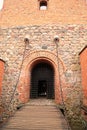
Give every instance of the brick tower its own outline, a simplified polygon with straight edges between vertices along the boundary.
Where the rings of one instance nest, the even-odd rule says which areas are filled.
[[[0,53],[0,58],[1,60],[0,65],[4,64],[4,70],[0,71],[0,75],[2,75],[2,71],[4,74],[3,81],[4,82],[0,81],[0,85],[1,95],[4,102],[1,102],[6,106],[10,106],[9,104],[14,103],[15,108],[17,103],[24,103],[28,102],[32,98],[39,98],[43,96],[45,98],[54,99],[57,104],[61,105],[65,105],[69,116],[72,122],[77,117],[77,121],[79,121],[78,112],[80,115],[82,96],[81,73],[80,62],[79,57],[79,53],[81,50],[87,43],[87,5],[85,0],[66,0],[68,1],[60,0],[20,0],[22,1],[16,0],[4,0],[3,7],[0,11]],[[87,105],[86,101],[84,105]]]

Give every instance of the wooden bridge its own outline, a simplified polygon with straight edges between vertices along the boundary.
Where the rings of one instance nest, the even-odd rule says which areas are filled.
[[[69,130],[68,127],[67,123],[63,115],[59,109],[57,109],[56,104],[51,100],[42,99],[38,99],[36,100],[32,100],[16,112],[14,116],[9,119],[9,120],[0,130]]]

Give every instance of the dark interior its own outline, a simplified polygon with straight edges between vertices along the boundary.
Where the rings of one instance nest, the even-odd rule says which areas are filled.
[[[33,70],[32,68],[31,79],[31,90],[30,97],[33,98],[38,98],[45,97],[43,98],[53,99],[54,97],[54,71],[52,66],[46,63],[42,62],[43,63],[40,63],[34,66]]]
[[[47,6],[47,2],[45,1],[41,1],[40,3],[40,7],[43,6]]]
[[[38,83],[38,96],[41,97],[41,96],[45,97],[47,94],[47,81],[45,80],[39,80]]]

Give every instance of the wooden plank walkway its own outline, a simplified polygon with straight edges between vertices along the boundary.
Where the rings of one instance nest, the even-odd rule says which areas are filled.
[[[19,110],[18,110],[14,116],[15,117],[11,117],[5,126],[3,126],[0,130],[68,130],[68,127],[66,121],[63,116],[61,112],[57,109],[55,104],[53,102],[49,103],[42,103],[44,102],[40,103],[40,102],[38,103],[34,101],[33,103],[31,100],[31,102],[27,104]]]

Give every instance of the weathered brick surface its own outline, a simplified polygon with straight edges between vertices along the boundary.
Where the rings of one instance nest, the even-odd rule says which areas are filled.
[[[2,84],[4,72],[4,61],[0,60],[0,96],[1,94],[2,88]]]
[[[80,55],[80,60],[81,68],[81,72],[82,86],[83,97],[83,101],[82,114],[83,118],[87,121],[87,46],[86,46],[81,50]]]
[[[19,3],[19,0],[15,0],[9,1],[11,0],[5,0],[4,3],[4,7],[2,11],[0,11],[0,26],[6,27],[11,26],[30,25],[34,25],[51,24],[55,23],[58,24],[87,24],[87,5],[86,0],[66,0],[68,1],[62,0],[63,1],[57,0],[49,0],[48,3],[48,9],[45,11],[40,11],[39,8],[39,1],[37,0],[21,0]]]
[[[3,9],[0,12],[0,59],[4,60],[5,62],[4,78],[2,88],[2,103],[6,110],[13,109],[17,104],[18,99],[22,103],[27,102],[30,98],[31,76],[32,67],[37,63],[43,60],[45,62],[53,66],[54,72],[55,99],[56,102],[60,104],[62,100],[61,99],[61,95],[60,86],[61,84],[64,99],[69,115],[74,118],[80,111],[80,102],[82,99],[82,95],[81,72],[79,56],[79,53],[86,44],[87,46],[87,4],[86,0],[66,0],[68,1],[62,0],[63,1],[57,0],[48,0],[48,9],[45,11],[39,11],[39,0],[21,0],[21,2],[18,0],[5,0]],[[58,60],[57,62],[56,46],[54,42],[54,38],[55,34],[59,36],[58,55]],[[24,37],[29,34],[29,46],[27,45],[25,50]],[[1,68],[4,67],[0,61]],[[3,74],[2,69],[0,69],[2,74]],[[0,79],[0,84],[3,79]],[[84,101],[85,103],[86,95]],[[44,46],[46,47],[44,50]]]
[[[84,49],[80,54],[80,57],[81,69],[82,80],[83,94],[84,94],[83,103],[86,107],[87,105],[87,47],[85,48]]]

